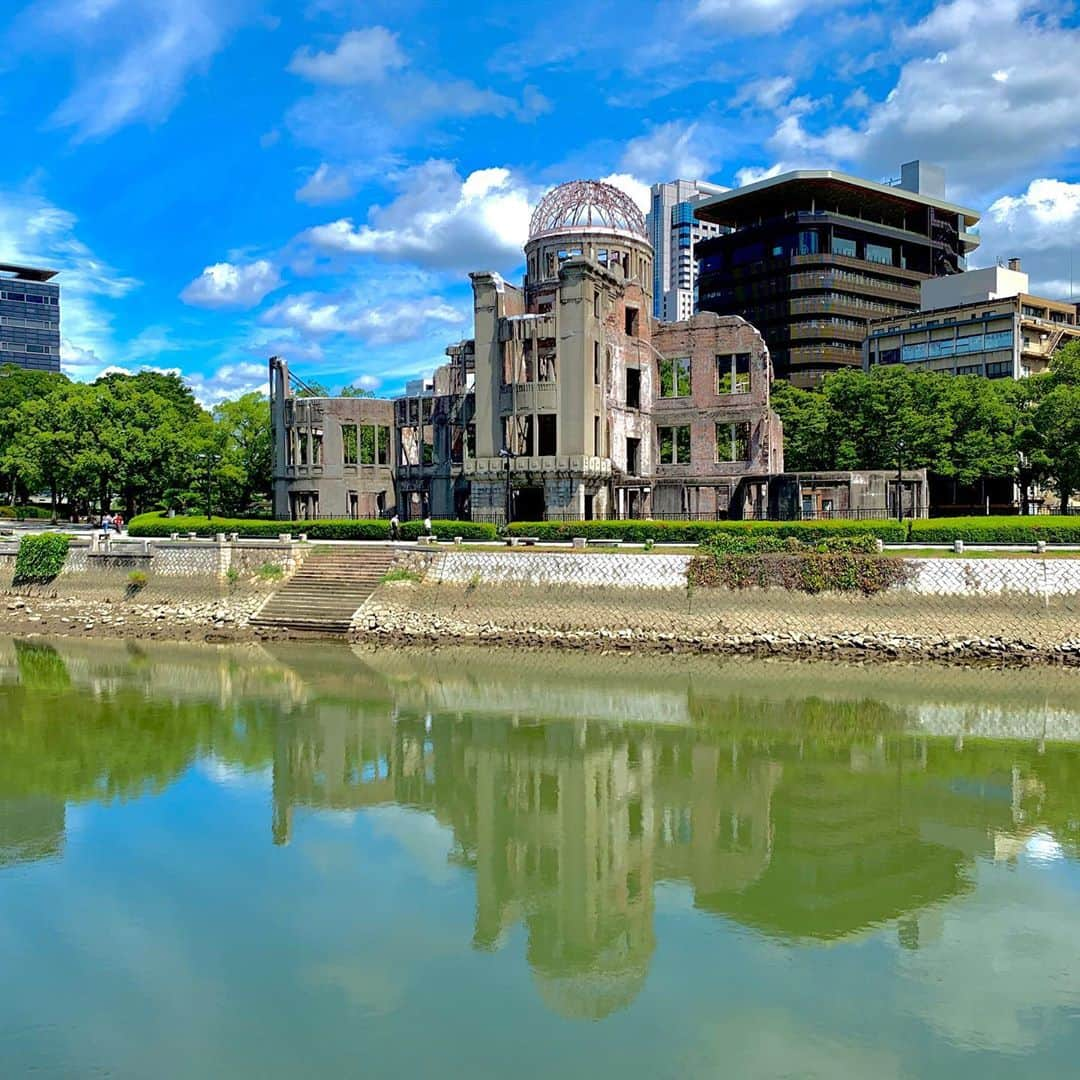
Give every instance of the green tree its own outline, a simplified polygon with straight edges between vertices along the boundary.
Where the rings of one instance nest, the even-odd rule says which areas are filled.
[[[227,515],[241,515],[261,508],[269,500],[271,491],[271,442],[269,401],[263,393],[253,392],[234,400],[221,402],[213,411],[213,421],[218,434],[217,449],[220,454],[219,466],[221,509]]]

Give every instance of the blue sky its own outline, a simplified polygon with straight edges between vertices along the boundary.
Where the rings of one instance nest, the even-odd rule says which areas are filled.
[[[790,167],[840,167],[877,180],[897,175],[899,163],[917,156],[946,166],[950,196],[984,212],[979,263],[1020,254],[1036,287],[1058,297],[1070,293],[1070,250],[1080,234],[1080,20],[1074,5],[1016,0],[863,3],[840,0],[599,0],[549,9],[530,4],[428,3],[418,0],[35,0],[0,12],[0,261],[30,261],[61,269],[65,371],[88,379],[109,368],[179,368],[206,402],[264,385],[266,356],[281,352],[299,373],[335,387],[354,381],[386,393],[440,362],[446,344],[471,333],[469,269],[492,269],[517,277],[530,206],[554,183],[581,177],[610,177],[640,199],[651,182],[683,176],[734,185]]]

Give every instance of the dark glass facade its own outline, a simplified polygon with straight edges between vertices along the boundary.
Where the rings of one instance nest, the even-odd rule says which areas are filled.
[[[10,364],[37,370],[60,372],[60,286],[51,282],[54,272],[29,268],[1,265],[0,270],[0,366]]]
[[[978,217],[942,204],[939,208],[906,192],[830,174],[819,180],[795,177],[761,187],[752,185],[700,207],[697,216],[732,227],[732,232],[697,244],[699,310],[743,316],[760,329],[770,349],[776,374],[801,386],[814,386],[830,371],[862,365],[862,344],[871,321],[920,309],[919,283],[925,278],[962,271],[966,251],[975,245],[964,229]]]

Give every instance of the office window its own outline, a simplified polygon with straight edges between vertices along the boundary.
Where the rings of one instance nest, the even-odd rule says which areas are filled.
[[[833,235],[832,241],[832,253],[838,255],[854,258],[857,257],[857,246],[855,240]]]
[[[658,427],[657,431],[659,450],[659,460],[661,464],[681,465],[690,463],[691,451],[690,425],[671,426]]]
[[[746,422],[738,423],[716,424],[716,462],[744,463],[750,459],[750,424]]]
[[[887,265],[892,265],[893,261],[893,251],[891,247],[877,244],[867,243],[865,249],[866,253],[865,257],[866,261],[876,263]]]
[[[750,373],[750,353],[739,353],[737,354],[721,354],[716,357],[717,373],[717,393],[721,395],[749,393],[751,388]]]
[[[689,397],[691,392],[691,363],[689,358],[668,358],[659,360],[659,371],[660,397],[666,398]]]
[[[1012,377],[1013,373],[1013,365],[1012,361],[1002,361],[1000,362],[991,362],[986,365],[986,377],[991,379]]]
[[[357,424],[342,424],[343,464],[354,466],[358,464],[358,443]]]

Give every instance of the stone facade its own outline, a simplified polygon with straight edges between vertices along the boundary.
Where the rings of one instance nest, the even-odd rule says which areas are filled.
[[[293,390],[286,361],[274,356],[270,361],[270,400],[272,431],[273,502],[275,517],[288,520],[324,518],[374,518],[387,515],[396,503],[395,484],[394,412],[392,402],[383,399],[300,396]]]
[[[769,407],[770,359],[760,334],[742,319],[705,315],[669,325],[652,320],[653,255],[637,210],[607,184],[582,185],[572,205],[558,188],[538,207],[526,249],[527,277],[520,290],[493,273],[474,273],[477,449],[464,468],[472,483],[472,509],[486,517],[538,520],[548,517],[584,518],[698,515],[739,516],[743,477],[782,470],[782,428]]]

